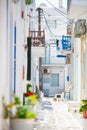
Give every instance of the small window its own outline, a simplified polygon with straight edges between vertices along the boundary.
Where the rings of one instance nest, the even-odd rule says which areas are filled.
[[[59,0],[59,7],[63,7],[63,1],[61,0]]]
[[[51,85],[52,87],[56,87],[59,86],[59,74],[51,74]]]
[[[50,77],[47,75],[43,75],[43,83],[50,83]]]

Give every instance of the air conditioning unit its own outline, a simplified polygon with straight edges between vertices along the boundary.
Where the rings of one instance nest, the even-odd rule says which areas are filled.
[[[80,35],[85,34],[87,31],[86,27],[87,29],[86,24],[86,20],[84,19],[79,19],[75,24],[75,25],[74,31],[75,37],[80,37]]]
[[[49,74],[50,73],[50,69],[46,68],[45,67],[42,71],[43,74]]]
[[[50,73],[50,69],[47,69],[48,75]]]

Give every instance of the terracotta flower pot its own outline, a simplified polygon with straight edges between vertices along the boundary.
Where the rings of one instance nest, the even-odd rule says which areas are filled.
[[[84,110],[83,113],[83,117],[86,118],[87,118],[87,110]]]

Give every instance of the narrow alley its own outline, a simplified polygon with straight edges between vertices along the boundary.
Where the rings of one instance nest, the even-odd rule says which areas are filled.
[[[0,0],[0,130],[87,130],[87,0]]]

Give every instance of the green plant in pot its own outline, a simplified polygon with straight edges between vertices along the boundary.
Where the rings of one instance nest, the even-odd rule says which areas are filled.
[[[82,113],[84,118],[87,118],[87,99],[83,99],[82,101],[81,99],[81,103],[80,107],[79,112]]]
[[[28,99],[28,105],[24,104],[26,105],[22,105],[22,104],[18,96],[14,95],[13,97],[13,101],[7,104],[5,102],[4,96],[2,100],[3,102],[3,109],[4,113],[3,111],[3,117],[6,118],[14,119],[17,118],[35,118],[36,117],[36,113],[37,112],[33,111],[33,109],[31,110],[29,109],[29,105],[30,105],[34,106],[36,103],[36,99],[37,101],[36,96],[34,93],[33,95],[29,96]]]
[[[25,104],[23,105],[20,100],[18,96],[14,95],[13,96],[13,101],[8,103],[5,102],[5,98],[4,97],[2,98],[3,108],[3,115],[4,119],[5,119],[9,118],[11,122],[12,130],[32,130],[34,122],[35,122],[35,119],[37,115],[37,113],[34,109],[30,109],[33,108],[36,103],[36,95],[34,94],[32,95],[30,95],[28,100],[28,104]],[[30,107],[31,106],[33,107]]]

